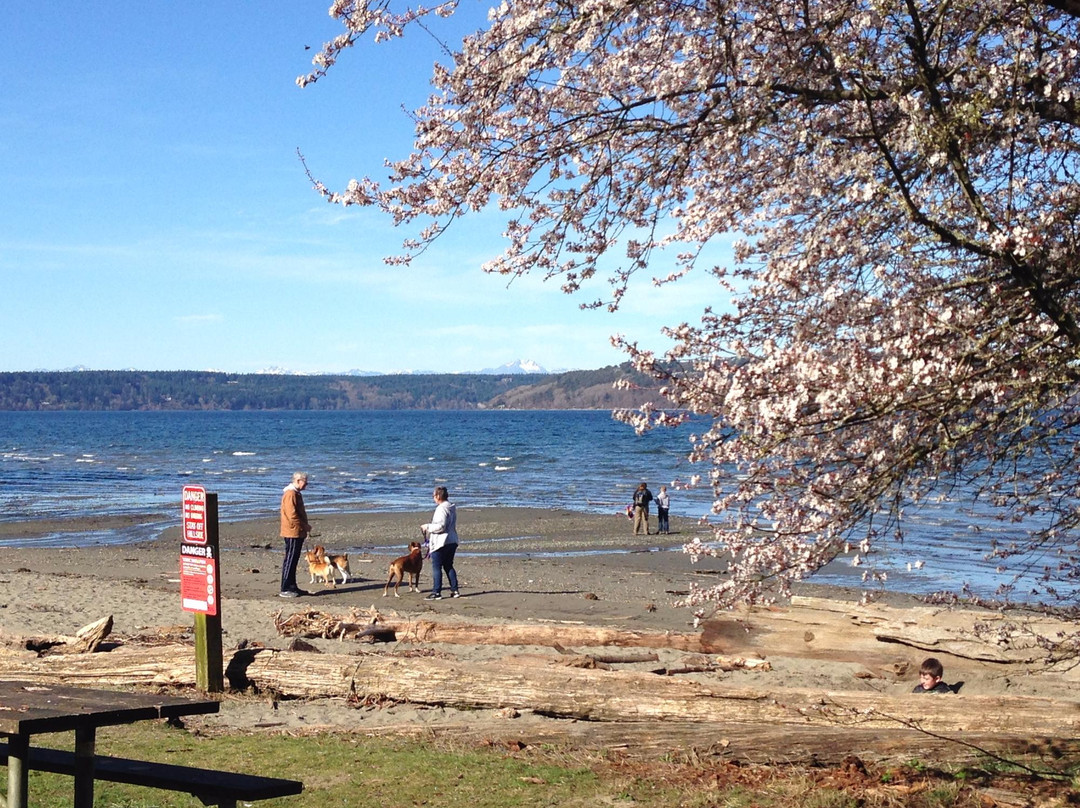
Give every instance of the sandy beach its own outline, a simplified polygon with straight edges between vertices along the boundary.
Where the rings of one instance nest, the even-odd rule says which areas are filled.
[[[717,565],[704,562],[694,567],[679,548],[699,528],[694,521],[673,520],[672,535],[633,536],[626,518],[577,514],[558,510],[502,508],[460,512],[462,540],[457,563],[463,597],[431,604],[418,597],[382,598],[388,563],[419,538],[419,525],[431,518],[428,512],[319,516],[304,549],[320,544],[329,551],[348,552],[354,580],[334,588],[312,583],[302,560],[297,579],[311,597],[292,601],[277,598],[283,544],[277,536],[277,517],[220,525],[222,617],[226,640],[272,641],[276,636],[269,616],[280,610],[346,610],[373,606],[470,618],[600,620],[615,624],[662,629],[689,629],[693,615],[672,605],[692,584],[707,585]],[[0,565],[9,595],[0,611],[0,625],[8,634],[44,633],[75,629],[106,613],[113,614],[116,634],[133,634],[145,627],[189,623],[192,616],[181,609],[178,591],[179,525],[155,541],[131,545],[48,550],[0,548]],[[65,525],[53,522],[37,526],[41,532],[61,531]],[[431,581],[427,567],[420,582],[426,593]],[[32,525],[19,526],[21,537],[33,536]]]
[[[627,519],[554,510],[509,508],[459,512],[462,543],[457,562],[462,598],[431,602],[403,589],[399,598],[382,596],[388,562],[403,552],[429,514],[411,513],[319,516],[310,543],[349,553],[353,580],[335,587],[310,583],[302,561],[298,580],[311,596],[289,600],[277,597],[282,550],[275,517],[220,525],[224,648],[257,647],[288,649],[295,640],[278,632],[275,621],[305,613],[380,615],[382,619],[502,627],[510,625],[569,631],[576,626],[628,631],[706,634],[718,654],[768,660],[765,668],[688,672],[684,679],[709,688],[846,694],[850,698],[906,698],[917,681],[919,662],[932,652],[946,664],[946,680],[964,682],[958,699],[1026,698],[1048,700],[1063,712],[1060,737],[1072,737],[1080,700],[1080,678],[1072,671],[1032,674],[1038,663],[975,658],[959,641],[972,642],[962,616],[897,595],[884,605],[859,607],[856,590],[805,586],[794,603],[750,611],[724,612],[696,628],[692,612],[677,603],[692,587],[707,587],[719,573],[718,561],[692,562],[679,548],[701,528],[695,521],[672,519],[672,535],[633,536]],[[0,631],[10,645],[19,637],[69,635],[100,617],[113,616],[115,641],[134,644],[156,636],[189,639],[194,615],[181,609],[178,586],[179,525],[150,543],[77,549],[0,549],[0,578],[5,596],[0,607]],[[433,730],[488,736],[509,729],[503,712],[407,704],[340,710],[304,698],[280,703],[245,694],[228,694],[221,714],[203,719],[205,731],[342,729],[371,732]],[[537,661],[557,655],[550,644],[443,646],[435,643],[424,650],[468,666],[516,659]],[[583,721],[564,721],[517,711],[512,733],[539,739],[557,736],[608,744],[611,733],[630,732]],[[403,640],[374,647],[352,641],[312,639],[313,648],[324,653],[404,655],[417,652],[417,643]],[[881,641],[882,626],[901,625],[955,631],[956,642],[927,650],[918,639]],[[685,650],[656,649],[657,660],[619,669],[642,672],[687,667]],[[64,530],[64,523],[6,526],[7,537]],[[680,743],[713,743],[716,729],[689,724]],[[743,752],[762,751],[763,733],[746,729]],[[776,727],[789,755],[794,730]],[[426,593],[431,578],[426,566],[420,583]],[[723,730],[729,739],[740,737],[735,726]]]

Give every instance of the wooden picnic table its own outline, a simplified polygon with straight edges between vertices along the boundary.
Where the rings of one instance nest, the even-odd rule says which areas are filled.
[[[96,731],[99,727],[129,724],[148,719],[172,718],[218,712],[219,704],[216,700],[111,691],[58,685],[13,682],[0,682],[0,735],[8,736],[7,751],[8,779],[7,808],[27,808],[31,738],[39,734],[74,731],[75,735],[74,808],[92,808],[94,796]]]

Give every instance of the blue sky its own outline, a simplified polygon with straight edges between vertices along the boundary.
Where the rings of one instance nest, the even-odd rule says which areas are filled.
[[[619,332],[657,349],[666,347],[659,327],[697,319],[705,304],[721,305],[719,288],[703,274],[658,292],[642,277],[617,313],[579,310],[586,297],[566,296],[555,283],[487,276],[478,267],[501,250],[502,219],[492,211],[465,220],[410,268],[387,267],[381,258],[398,252],[403,237],[379,212],[329,206],[312,190],[296,152],[300,148],[314,174],[332,188],[342,188],[351,177],[379,174],[384,159],[404,157],[412,138],[405,112],[423,104],[436,51],[426,40],[352,49],[322,82],[302,90],[294,84],[320,46],[342,30],[327,14],[328,1],[177,3],[152,2],[34,3],[14,0],[0,29],[0,289],[0,370],[67,369],[215,369],[249,373],[276,367],[298,372],[472,371],[529,358],[550,370],[599,367],[624,360],[608,339]],[[464,0],[461,26],[480,26],[486,6]]]

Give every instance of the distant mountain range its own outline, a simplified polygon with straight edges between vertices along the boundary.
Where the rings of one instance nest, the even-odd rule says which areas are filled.
[[[369,377],[392,375],[441,375],[441,371],[425,370],[401,370],[388,373],[384,372],[359,369],[352,369],[339,374],[305,373],[298,372],[274,366],[257,372],[261,374],[274,375],[335,375]],[[487,368],[477,371],[464,371],[463,375],[477,374],[486,375],[521,374],[531,374],[544,375],[550,372],[531,359],[520,359],[497,367]],[[69,370],[86,370],[80,366]]]

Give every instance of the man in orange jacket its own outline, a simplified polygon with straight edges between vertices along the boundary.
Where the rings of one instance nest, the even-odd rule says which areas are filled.
[[[294,472],[290,485],[284,487],[280,510],[280,532],[285,544],[285,555],[282,563],[280,597],[290,598],[308,594],[299,588],[296,581],[296,571],[301,554],[304,541],[311,530],[301,493],[307,485],[308,477],[306,473]]]

